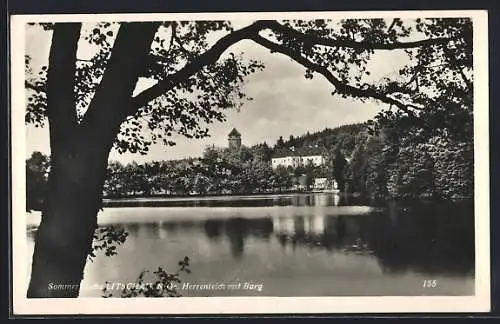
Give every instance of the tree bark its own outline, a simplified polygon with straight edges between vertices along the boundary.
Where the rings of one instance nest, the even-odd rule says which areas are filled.
[[[122,23],[103,77],[84,118],[80,124],[76,122],[74,90],[76,50],[80,32],[80,24],[56,24],[52,42],[47,80],[47,101],[50,130],[51,158],[51,169],[48,182],[48,192],[42,214],[42,219],[36,235],[32,264],[31,278],[27,294],[27,298],[73,298],[78,296],[80,285],[88,255],[92,247],[93,235],[97,225],[97,215],[101,206],[103,189],[109,153],[130,105],[133,92],[146,56],[149,52],[153,37],[158,27],[157,23]]]
[[[101,203],[102,188],[105,176],[109,148],[103,147],[99,150],[91,150],[87,148],[95,143],[75,143],[71,150],[63,150],[59,149],[51,153],[51,170],[48,182],[48,192],[42,214],[42,221],[37,231],[32,264],[32,271],[30,284],[28,290],[28,297],[78,297],[80,283],[83,278],[83,272],[92,244],[93,234],[97,224],[97,216]]]

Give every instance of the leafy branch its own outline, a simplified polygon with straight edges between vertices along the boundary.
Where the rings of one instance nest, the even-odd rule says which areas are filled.
[[[298,53],[282,45],[270,41],[258,35],[251,37],[255,42],[267,48],[273,52],[278,52],[288,56],[298,63],[310,70],[318,73],[324,76],[331,84],[335,86],[336,91],[346,96],[348,95],[353,97],[364,98],[372,98],[377,99],[390,105],[394,105],[396,106],[410,115],[414,113],[409,109],[412,108],[418,110],[421,108],[412,104],[404,103],[387,96],[382,93],[378,92],[374,89],[368,88],[364,89],[358,88],[343,82],[333,75],[326,67],[312,62]]]
[[[128,284],[121,288],[119,297],[123,298],[146,297],[155,297],[159,298],[164,297],[179,297],[183,296],[179,292],[178,287],[181,282],[180,276],[183,272],[188,274],[192,272],[189,268],[190,264],[190,260],[186,255],[183,260],[179,261],[177,270],[173,273],[168,273],[166,268],[160,267],[156,270],[152,272],[153,280],[146,282],[146,275],[151,272],[147,270],[142,270],[134,283]],[[107,298],[114,297],[113,293],[109,287],[109,282],[106,282],[102,291],[102,297]]]
[[[263,46],[286,55],[301,64],[324,75],[335,87],[345,94],[349,93],[354,97],[372,97],[396,106],[409,113],[408,108],[418,109],[419,107],[409,104],[404,104],[396,100],[383,95],[374,90],[363,90],[343,83],[324,68],[301,57],[297,51],[285,48],[259,35],[262,30],[269,29],[311,45],[320,45],[332,47],[346,47],[356,49],[369,49],[384,50],[405,49],[443,44],[449,42],[452,38],[432,38],[409,42],[396,42],[386,43],[326,38],[300,32],[294,29],[282,25],[275,21],[258,21],[246,27],[228,34],[217,41],[210,49],[196,57],[188,56],[192,59],[180,70],[153,86],[141,92],[133,98],[132,112],[168,91],[198,72],[205,66],[214,64],[226,49],[238,42],[245,39],[251,39]],[[171,37],[176,37],[174,30]]]
[[[113,226],[98,228],[95,232],[93,237],[94,239],[93,245],[88,257],[92,263],[98,251],[104,251],[105,256],[112,256],[117,254],[117,246],[122,245],[126,240],[128,233],[122,228],[117,228]]]
[[[416,41],[404,42],[392,42],[388,43],[365,41],[357,41],[349,39],[336,39],[323,37],[319,37],[315,35],[302,33],[290,27],[285,26],[275,21],[266,21],[265,26],[266,27],[285,36],[313,45],[320,45],[330,47],[344,47],[356,49],[377,50],[386,50],[407,49],[419,47],[426,47],[434,45],[444,44],[454,39],[450,38],[430,38]]]

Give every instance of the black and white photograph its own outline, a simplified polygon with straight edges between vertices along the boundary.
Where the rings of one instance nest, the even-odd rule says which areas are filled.
[[[489,239],[488,48],[487,12],[483,11],[336,12],[56,15],[13,16],[11,22],[13,213],[14,311],[24,314],[201,313],[472,312],[490,311]]]

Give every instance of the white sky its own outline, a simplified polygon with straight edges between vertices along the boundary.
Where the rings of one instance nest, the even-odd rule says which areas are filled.
[[[230,48],[237,53],[242,51],[250,58],[261,60],[266,66],[265,70],[248,77],[243,89],[246,94],[255,100],[244,104],[240,112],[230,111],[226,123],[216,123],[209,126],[211,137],[200,140],[186,139],[180,136],[172,137],[178,144],[173,147],[166,147],[161,144],[153,145],[148,155],[132,154],[121,155],[112,150],[110,159],[127,163],[135,160],[139,163],[144,161],[176,159],[191,156],[199,156],[206,145],[227,146],[227,135],[234,126],[242,133],[243,144],[248,146],[265,141],[272,146],[280,135],[286,138],[290,135],[302,135],[308,131],[312,133],[327,127],[331,128],[350,123],[362,122],[372,117],[383,107],[373,102],[363,103],[330,95],[333,87],[324,78],[316,75],[312,81],[304,78],[304,68],[281,54],[274,54],[250,41],[243,41]],[[31,55],[35,66],[46,64],[50,45],[50,33],[29,27],[27,31],[26,48],[27,54]],[[406,62],[407,56],[401,51],[391,51],[376,55],[369,66],[372,77],[376,79],[394,73]],[[47,127],[40,129],[28,124],[26,157],[36,150],[46,153],[50,153],[48,131]],[[81,56],[82,49],[78,48]]]

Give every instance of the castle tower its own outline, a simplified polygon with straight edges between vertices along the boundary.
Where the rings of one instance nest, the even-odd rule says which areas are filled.
[[[228,135],[228,140],[229,148],[233,150],[234,149],[238,150],[241,146],[241,135],[234,127],[231,132]]]

